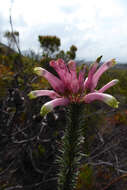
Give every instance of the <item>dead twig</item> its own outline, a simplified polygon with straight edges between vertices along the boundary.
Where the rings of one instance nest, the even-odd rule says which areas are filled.
[[[116,183],[122,179],[122,178],[127,177],[127,173],[125,174],[124,174],[118,177],[113,180],[101,190],[106,190],[112,185],[115,183]]]

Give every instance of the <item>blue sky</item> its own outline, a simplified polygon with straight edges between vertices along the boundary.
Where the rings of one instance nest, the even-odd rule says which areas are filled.
[[[39,51],[38,35],[55,35],[61,38],[61,49],[67,50],[73,44],[78,47],[77,58],[82,59],[91,60],[95,60],[99,55],[103,55],[103,59],[107,60],[115,57],[118,62],[127,62],[127,1],[123,0],[20,0],[4,0],[0,7],[0,17],[1,33],[4,31],[10,29],[9,20],[9,9],[12,5],[12,13],[13,25],[14,29],[20,31],[20,45],[22,50],[29,49],[34,49],[37,51]],[[0,39],[4,42],[1,34]]]

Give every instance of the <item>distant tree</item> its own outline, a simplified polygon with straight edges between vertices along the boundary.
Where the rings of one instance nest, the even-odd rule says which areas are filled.
[[[7,40],[8,46],[13,49],[15,49],[15,43],[16,45],[15,41],[16,39],[16,41],[19,45],[19,32],[17,31],[12,32],[8,31],[7,30],[4,34],[4,36]]]
[[[40,47],[41,46],[43,50],[43,55],[42,53],[43,57],[53,57],[54,53],[57,53],[55,52],[59,51],[59,46],[60,48],[61,43],[59,38],[55,36],[39,36],[38,39],[40,43]]]
[[[76,55],[77,47],[74,45],[71,46],[69,51],[67,51],[67,55],[69,59],[75,59]]]
[[[62,50],[58,52],[56,56],[56,59],[61,58],[66,61],[66,54],[64,50]]]
[[[76,57],[76,55],[77,47],[74,45],[73,44],[67,52],[65,52],[62,50],[58,53],[56,57],[59,58],[61,58],[65,60],[66,62],[72,59],[73,61]]]

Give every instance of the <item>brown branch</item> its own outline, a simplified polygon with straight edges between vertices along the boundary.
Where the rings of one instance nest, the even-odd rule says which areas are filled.
[[[127,177],[127,173],[125,174],[124,174],[118,177],[113,180],[107,185],[101,190],[107,190],[110,186],[119,181],[124,177]]]

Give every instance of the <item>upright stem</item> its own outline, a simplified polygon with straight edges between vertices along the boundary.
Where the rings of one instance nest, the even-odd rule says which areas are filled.
[[[71,104],[69,107],[67,115],[67,125],[64,136],[62,139],[62,146],[61,151],[60,149],[61,154],[58,158],[60,169],[58,176],[58,190],[74,190],[76,186],[77,178],[79,171],[80,161],[82,156],[81,151],[81,144],[83,141],[82,131],[83,111],[83,105],[81,104]]]

